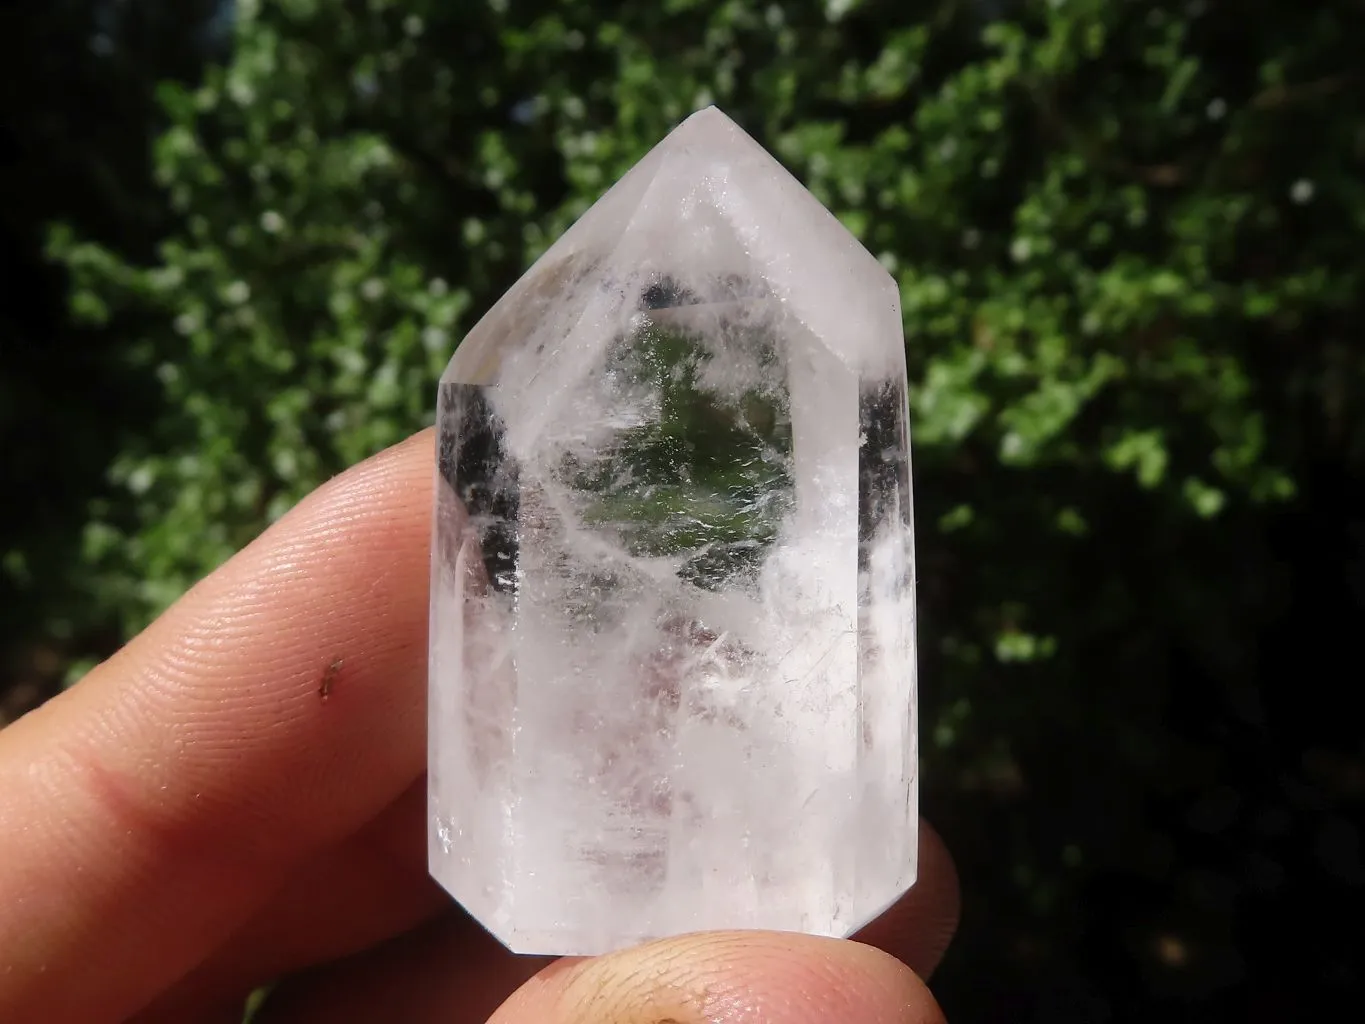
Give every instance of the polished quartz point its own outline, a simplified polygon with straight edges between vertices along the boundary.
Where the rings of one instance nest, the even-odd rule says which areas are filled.
[[[626,175],[541,258],[464,339],[441,380],[430,630],[430,871],[473,916],[515,952],[590,955],[652,938],[695,930],[762,927],[844,937],[874,917],[915,881],[917,808],[914,571],[905,357],[897,288],[885,269],[774,159],[717,109],[695,113]]]

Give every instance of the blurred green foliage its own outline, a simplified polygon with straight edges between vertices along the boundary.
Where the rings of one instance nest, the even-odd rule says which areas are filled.
[[[990,997],[971,988],[969,970],[1026,973],[1061,961],[1087,926],[1082,891],[1099,866],[1148,880],[1179,875],[1171,840],[1136,804],[1218,784],[1222,755],[1171,727],[1182,679],[1251,693],[1259,632],[1276,612],[1283,575],[1266,530],[1323,461],[1358,473],[1365,448],[1365,363],[1358,344],[1365,284],[1365,124],[1359,52],[1365,14],[1359,3],[1119,3],[1112,0],[669,0],[620,6],[588,0],[238,0],[218,59],[199,76],[167,71],[155,95],[160,121],[147,178],[146,246],[80,217],[55,217],[45,251],[67,273],[69,313],[84,335],[117,342],[99,362],[101,392],[141,395],[131,413],[102,426],[117,453],[101,481],[79,493],[80,548],[29,531],[0,555],[16,593],[57,578],[36,605],[50,631],[73,637],[132,632],[326,477],[431,421],[436,379],[464,330],[613,181],[690,110],[715,101],[779,155],[891,268],[902,285],[911,373],[921,587],[926,805],[958,845],[966,877],[991,896],[980,935],[967,928],[968,967],[949,966],[945,986],[984,1018]],[[1172,882],[1118,943],[1140,977],[1177,994],[1216,988],[1234,942],[1189,887]],[[1209,958],[1162,959],[1170,935]],[[69,442],[93,431],[76,409]]]
[[[152,260],[137,261],[58,226],[48,251],[72,271],[71,314],[95,325],[135,310],[151,326],[121,353],[128,373],[156,378],[164,404],[154,426],[111,467],[116,490],[86,528],[85,561],[98,569],[95,615],[120,614],[132,630],[328,475],[428,420],[433,381],[471,319],[623,170],[691,109],[715,100],[762,138],[894,268],[902,284],[915,389],[913,408],[925,490],[972,459],[1004,492],[1022,491],[1036,529],[1062,545],[1090,530],[1086,510],[1014,474],[1125,475],[1173,520],[1218,517],[1229,501],[1265,503],[1293,495],[1294,437],[1268,431],[1268,394],[1321,386],[1332,324],[1355,311],[1362,261],[1341,259],[1341,231],[1365,229],[1360,127],[1331,103],[1349,47],[1330,7],[1304,21],[1294,48],[1261,29],[1268,51],[1231,53],[1239,21],[1088,0],[1018,4],[1003,18],[984,4],[952,3],[912,15],[888,4],[672,2],[604,16],[601,4],[443,4],[296,0],[237,5],[230,60],[193,85],[163,84],[157,97],[171,123],[155,143],[154,173],[175,216]],[[923,524],[931,562],[934,531],[989,535],[1004,508],[983,495]],[[1018,633],[1018,616],[982,609],[998,633]],[[1275,354],[1297,348],[1293,379],[1279,374]],[[999,648],[990,632],[959,638],[968,647]],[[1359,387],[1359,369],[1335,386]]]

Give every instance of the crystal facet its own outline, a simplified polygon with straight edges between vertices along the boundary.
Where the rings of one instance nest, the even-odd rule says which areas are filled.
[[[554,245],[465,338],[442,378],[438,404],[439,453],[430,632],[430,866],[435,877],[489,930],[516,952],[590,955],[658,936],[718,928],[763,928],[845,936],[872,919],[915,881],[917,808],[914,576],[905,359],[897,288],[888,273],[783,167],[717,109],[696,113],[641,161]]]

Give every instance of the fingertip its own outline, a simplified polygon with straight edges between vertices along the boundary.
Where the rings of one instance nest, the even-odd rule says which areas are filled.
[[[895,957],[862,943],[777,933],[722,932],[683,936],[592,959],[558,961],[523,986],[499,1010],[488,1024],[760,1024],[823,1024],[834,1021],[868,1024],[931,1024],[943,1018],[921,979]]]
[[[919,827],[918,878],[914,886],[882,916],[864,928],[855,936],[859,941],[875,946],[896,956],[923,978],[929,978],[941,962],[954,937],[959,923],[961,904],[959,879],[950,853],[938,833],[922,819]]]
[[[94,1011],[124,1017],[225,939],[313,852],[352,834],[419,777],[424,762],[427,589],[434,461],[432,432],[427,431],[351,469],[317,490],[79,685],[7,731],[0,749],[0,822],[21,824],[3,831],[0,939],[18,936],[26,957],[0,972],[0,1003],[29,1019],[73,1019]],[[62,985],[49,963],[88,963],[83,986]],[[125,940],[110,948],[110,931]]]

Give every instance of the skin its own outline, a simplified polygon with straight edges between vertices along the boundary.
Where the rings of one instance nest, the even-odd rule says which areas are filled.
[[[427,877],[425,862],[425,674],[433,439],[428,431],[373,458],[326,484],[75,687],[0,734],[0,1020],[236,1021],[253,986],[283,978],[259,1019],[270,1021],[430,1021],[506,1024],[904,1024],[942,1019],[923,981],[942,957],[958,919],[957,885],[950,858],[932,830],[922,828],[920,883],[856,942],[769,933],[712,933],[676,938],[598,958],[549,961],[511,956],[463,914]]]

